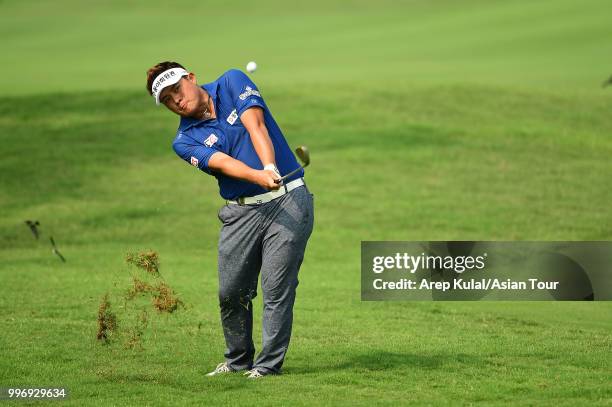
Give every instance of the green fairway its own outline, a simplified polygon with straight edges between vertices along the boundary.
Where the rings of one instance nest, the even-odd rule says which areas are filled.
[[[147,9],[118,1],[94,7],[84,2],[0,2],[0,39],[7,59],[0,70],[0,313],[0,387],[68,386],[71,395],[65,405],[413,405],[610,405],[612,401],[612,303],[542,302],[360,302],[360,241],[372,240],[612,240],[612,89],[600,85],[612,72],[610,6],[607,1],[459,2],[308,3],[294,10],[279,2],[186,5],[147,1]],[[282,375],[251,383],[239,375],[209,378],[203,376],[223,359],[224,342],[218,314],[216,263],[220,200],[215,180],[185,164],[170,148],[178,120],[154,102],[144,89],[146,68],[164,58],[180,60],[206,81],[255,59],[260,68],[253,76],[292,147],[307,144],[313,156],[305,177],[315,197],[315,227],[300,275],[293,336]],[[173,315],[153,315],[141,349],[129,350],[119,341],[106,346],[96,342],[96,315],[102,294],[110,292],[114,307],[121,312],[120,296],[131,280],[124,254],[149,249],[159,252],[163,276],[187,305]],[[261,297],[256,298],[256,347],[261,343]],[[23,221],[39,219],[42,236],[37,242]],[[52,254],[48,238],[53,235],[67,263]]]

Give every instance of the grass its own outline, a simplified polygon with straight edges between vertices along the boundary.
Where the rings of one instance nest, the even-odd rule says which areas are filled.
[[[21,65],[23,81],[1,74],[0,121],[0,314],[0,386],[67,386],[72,394],[66,405],[207,405],[256,403],[263,405],[481,404],[560,405],[609,405],[612,401],[612,306],[608,303],[495,303],[360,302],[360,240],[612,240],[611,190],[612,94],[598,87],[612,67],[603,38],[611,33],[603,13],[608,3],[542,2],[450,2],[373,5],[359,1],[347,9],[332,3],[316,4],[299,12],[271,3],[238,3],[233,7],[253,13],[237,22],[232,10],[209,9],[204,20],[208,29],[227,32],[227,41],[211,44],[207,52],[192,52],[199,37],[176,42],[172,33],[151,44],[151,23],[186,21],[192,12],[180,7],[140,9],[133,4],[100,6],[90,14],[77,2],[51,22],[50,3],[0,2],[0,27],[9,57],[3,72]],[[177,121],[164,110],[155,109],[142,87],[144,68],[167,55],[176,56],[209,79],[226,69],[256,58],[261,69],[253,76],[292,146],[307,144],[313,154],[306,181],[315,195],[316,223],[300,276],[294,332],[283,375],[252,383],[237,375],[208,379],[202,375],[221,361],[224,344],[217,307],[216,254],[220,200],[215,181],[177,159],[170,147]],[[98,307],[103,294],[123,295],[132,282],[125,253],[150,250],[158,252],[161,273],[186,306],[171,315],[149,313],[141,349],[130,350],[117,343],[104,346],[96,340]],[[23,221],[39,219],[42,238],[37,242]],[[67,263],[52,255],[48,236],[53,235]],[[261,38],[250,46],[243,37],[256,29]],[[256,312],[256,344],[261,343],[260,312]],[[70,81],[55,75],[67,71]],[[347,69],[360,62],[362,69]]]
[[[244,67],[249,60],[256,59],[260,68],[257,74],[258,85],[277,89],[281,84],[296,90],[307,88],[313,83],[361,86],[365,83],[392,77],[395,83],[455,83],[458,79],[470,82],[554,88],[596,89],[609,76],[612,57],[607,50],[610,6],[606,0],[576,2],[571,0],[494,2],[483,0],[440,0],[433,2],[383,0],[375,3],[362,0],[346,2],[312,1],[305,5],[288,5],[280,1],[235,1],[230,5],[205,2],[195,3],[183,1],[172,3],[107,1],[94,7],[82,1],[41,2],[5,0],[0,6],[0,33],[7,57],[2,71],[17,72],[28,80],[16,81],[13,74],[0,77],[3,94],[34,94],[49,91],[113,90],[123,88],[143,90],[146,69],[161,59],[178,59],[208,81],[230,67]]]

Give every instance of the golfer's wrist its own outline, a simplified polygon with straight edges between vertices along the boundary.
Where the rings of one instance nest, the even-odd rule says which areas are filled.
[[[261,184],[262,174],[263,170],[251,169],[250,173],[249,174],[249,179],[247,179],[249,182],[260,185]]]
[[[269,176],[265,170],[250,169],[252,170],[249,173],[248,178],[246,178],[247,181],[257,185],[262,186],[266,185],[266,180]]]

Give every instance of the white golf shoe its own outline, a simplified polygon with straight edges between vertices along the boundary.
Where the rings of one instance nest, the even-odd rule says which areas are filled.
[[[256,368],[254,368],[250,370],[245,372],[243,375],[247,376],[248,379],[257,379],[265,376],[266,374],[263,373]]]
[[[227,362],[223,362],[223,363],[218,364],[214,371],[210,372],[205,375],[209,377],[221,374],[234,372],[227,366]]]

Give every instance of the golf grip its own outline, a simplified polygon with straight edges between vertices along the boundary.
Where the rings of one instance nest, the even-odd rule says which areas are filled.
[[[300,166],[300,167],[281,177],[280,179],[274,181],[277,183],[277,184],[283,181],[289,177],[290,177],[298,172],[303,169],[303,166]]]

